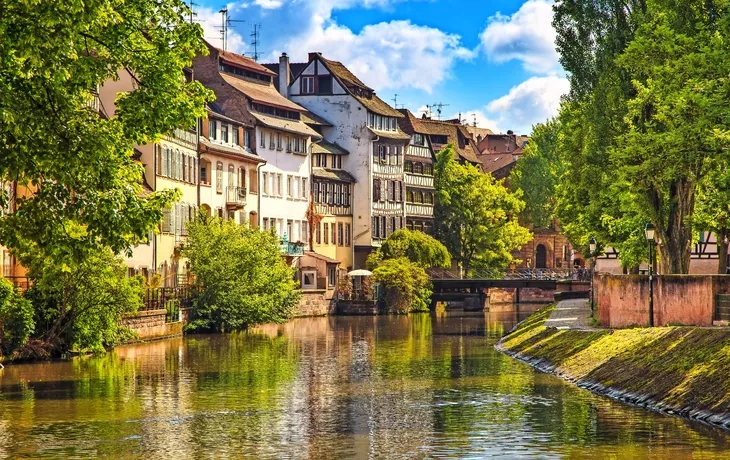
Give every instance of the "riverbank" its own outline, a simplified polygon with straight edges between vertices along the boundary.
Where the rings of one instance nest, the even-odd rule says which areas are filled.
[[[680,416],[730,430],[730,328],[666,327],[622,329],[613,330],[584,328],[578,329],[565,329],[553,327],[547,322],[557,306],[551,305],[540,310],[524,321],[495,345],[496,349],[525,362],[543,372],[554,374],[583,388],[628,403],[667,414]]]

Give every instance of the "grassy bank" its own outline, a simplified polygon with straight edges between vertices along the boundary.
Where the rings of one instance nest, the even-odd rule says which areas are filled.
[[[546,372],[552,373],[598,393],[655,410],[699,420],[730,429],[730,328],[667,327],[585,331],[579,330],[558,330],[544,325],[554,306],[549,306],[535,313],[499,342],[497,348]]]

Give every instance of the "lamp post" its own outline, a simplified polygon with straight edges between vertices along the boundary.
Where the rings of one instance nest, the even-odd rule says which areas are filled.
[[[591,258],[590,287],[590,297],[591,295],[590,303],[591,315],[593,318],[594,312],[594,279],[595,265],[595,259],[597,247],[597,242],[595,238],[591,238],[589,244],[589,250],[590,252],[589,257]]]
[[[654,326],[653,291],[653,255],[652,246],[655,236],[655,228],[651,222],[650,222],[645,225],[645,236],[648,242],[649,258],[648,266],[649,272],[649,326],[652,327]]]

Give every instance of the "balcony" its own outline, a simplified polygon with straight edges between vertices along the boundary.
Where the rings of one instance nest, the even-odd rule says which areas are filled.
[[[421,187],[432,188],[434,187],[434,180],[433,176],[414,175],[406,172],[404,179],[405,184],[408,185]]]
[[[247,189],[244,187],[226,187],[226,206],[230,208],[240,208],[244,207],[246,203]]]
[[[303,243],[296,243],[283,240],[280,245],[280,250],[283,255],[292,257],[297,256],[303,256],[304,252],[305,244]]]
[[[433,205],[412,203],[406,203],[406,215],[410,217],[412,216],[417,217],[428,217],[432,218],[434,214],[434,209]]]
[[[431,154],[431,150],[427,147],[414,145],[410,145],[406,152],[406,156],[411,156],[432,159],[433,155]]]
[[[352,216],[352,210],[351,206],[332,205],[320,203],[315,205],[318,213],[323,215],[346,216]]]
[[[385,215],[402,216],[404,211],[404,202],[381,201],[383,202],[372,202],[372,209],[380,214]]]
[[[403,165],[392,165],[384,164],[379,162],[375,162],[373,166],[373,171],[375,174],[387,176],[400,176],[403,172]]]

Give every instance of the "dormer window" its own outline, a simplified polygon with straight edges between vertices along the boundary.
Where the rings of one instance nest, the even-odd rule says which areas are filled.
[[[302,77],[301,82],[302,82],[302,86],[301,88],[302,94],[314,94],[314,77]]]
[[[232,127],[232,135],[233,139],[232,143],[235,145],[239,145],[239,131],[237,127],[233,126]]]
[[[210,120],[209,123],[209,137],[212,141],[213,140],[217,139],[217,125],[216,120]]]
[[[229,141],[229,135],[228,137],[229,131],[229,125],[225,124],[221,124],[221,138],[222,142],[228,143]]]
[[[325,76],[318,76],[318,94],[333,94],[333,80],[331,75],[327,75]]]

